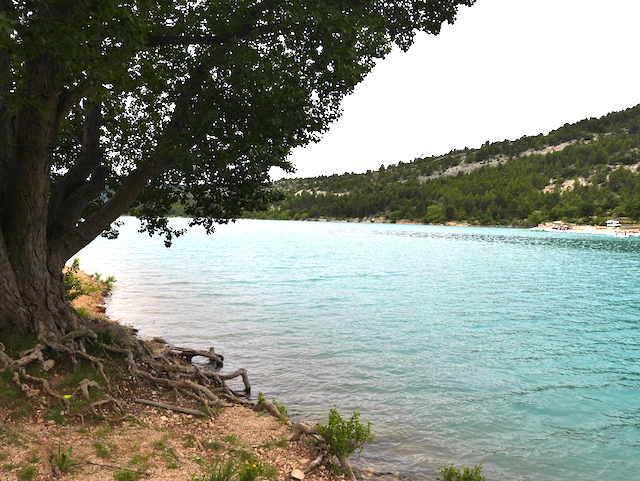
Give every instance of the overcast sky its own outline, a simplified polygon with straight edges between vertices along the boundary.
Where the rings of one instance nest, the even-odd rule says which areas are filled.
[[[290,159],[297,167],[297,173],[285,177],[305,177],[377,170],[380,166],[410,161],[418,157],[444,154],[454,149],[479,147],[486,141],[514,140],[525,135],[545,134],[565,124],[627,108],[640,103],[640,67],[638,63],[640,43],[640,0],[478,0],[472,8],[461,7],[455,25],[444,25],[440,36],[419,35],[408,53],[395,51],[377,65],[373,71],[343,103],[344,114],[319,143],[295,150]],[[284,176],[281,170],[271,172],[275,179]]]

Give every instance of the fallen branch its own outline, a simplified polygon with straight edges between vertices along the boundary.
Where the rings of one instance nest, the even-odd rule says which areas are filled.
[[[192,409],[180,407],[154,401],[142,399],[135,399],[135,402],[141,404],[157,407],[185,414],[189,414],[197,416],[204,416],[204,414],[200,411]]]
[[[124,467],[117,466],[113,465],[104,464],[91,462],[92,461],[85,461],[85,463],[91,465],[105,468],[121,470],[127,471],[139,474],[140,475],[148,476],[152,476],[153,473],[135,470]]]

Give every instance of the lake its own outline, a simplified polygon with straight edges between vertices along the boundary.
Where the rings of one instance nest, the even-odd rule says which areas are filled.
[[[137,219],[127,218],[117,241],[99,239],[78,254],[83,270],[118,278],[106,314],[138,329],[142,338],[161,337],[175,345],[202,348],[213,346],[225,357],[225,373],[240,367],[248,369],[253,389],[286,405],[295,420],[325,421],[334,404],[345,417],[356,409],[363,420],[372,422],[377,439],[356,461],[421,479],[435,479],[438,467],[482,464],[487,480],[618,480],[640,472],[640,239],[500,228],[242,220],[219,228],[212,237],[195,228],[166,250],[162,240],[137,233]],[[186,219],[172,219],[173,226],[187,225]]]

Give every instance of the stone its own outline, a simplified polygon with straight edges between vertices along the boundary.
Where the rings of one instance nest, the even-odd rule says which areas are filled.
[[[44,360],[42,368],[44,371],[48,371],[55,366],[55,361],[51,359],[49,359],[45,361]]]
[[[299,469],[293,469],[292,473],[291,474],[291,478],[301,481],[305,478],[305,474]]]

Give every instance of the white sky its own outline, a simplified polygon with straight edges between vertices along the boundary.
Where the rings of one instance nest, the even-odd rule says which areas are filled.
[[[295,150],[290,159],[297,167],[297,173],[285,177],[310,177],[351,172],[359,173],[419,157],[444,154],[454,149],[479,147],[486,141],[514,140],[525,135],[545,134],[565,124],[627,108],[640,103],[640,0],[478,0],[472,8],[462,7],[454,25],[445,24],[439,36],[419,35],[409,52],[395,51],[377,65],[373,71],[343,103],[343,115],[319,143]],[[275,180],[284,176],[278,168],[271,173]]]

